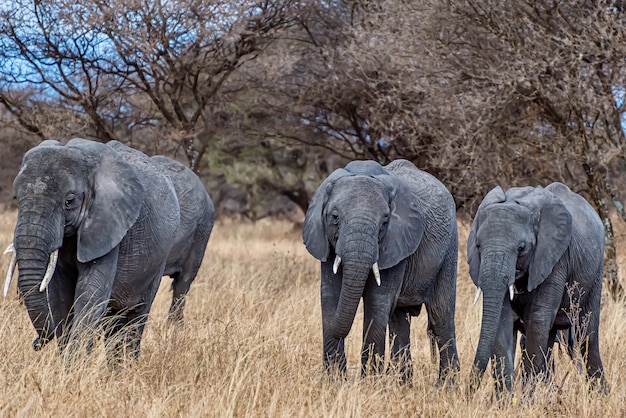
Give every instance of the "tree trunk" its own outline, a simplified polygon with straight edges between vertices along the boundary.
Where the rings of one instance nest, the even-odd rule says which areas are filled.
[[[607,194],[611,195],[609,188],[601,173],[593,169],[589,163],[583,164],[587,177],[587,183],[589,188],[590,196],[603,224],[605,232],[605,249],[604,272],[604,279],[612,299],[626,304],[626,294],[619,280],[616,258],[616,250],[615,241],[612,223],[608,209],[604,199]]]

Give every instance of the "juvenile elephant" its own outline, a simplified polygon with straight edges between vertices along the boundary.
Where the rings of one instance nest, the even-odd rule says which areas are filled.
[[[472,374],[472,388],[478,385],[490,359],[496,360],[492,366],[498,390],[511,390],[514,373],[515,344],[518,330],[524,334],[523,373],[525,382],[541,373],[545,376],[551,374],[551,353],[558,331],[572,328],[569,333],[584,339],[580,345],[585,360],[587,378],[600,384],[602,389],[608,390],[599,349],[599,326],[604,244],[603,226],[598,216],[586,200],[561,183],[553,183],[546,187],[529,187],[511,188],[506,193],[498,186],[486,195],[475,216],[468,239],[467,254],[471,279],[483,294],[483,314],[480,334]]]
[[[177,235],[181,238],[195,225],[184,225],[175,188],[176,176],[171,180],[163,160],[153,160],[142,153],[115,142],[106,144],[74,138],[65,146],[56,141],[46,141],[27,152],[14,184],[18,208],[18,217],[13,242],[19,271],[18,288],[38,336],[33,347],[39,349],[56,336],[62,352],[80,336],[89,337],[102,322],[106,325],[105,342],[116,336],[115,343],[107,345],[115,355],[126,349],[134,358],[139,354],[141,335],[169,256],[173,267],[168,273],[176,277],[188,277],[184,267],[187,259],[193,275],[199,262],[198,253],[186,256],[184,244],[176,241]],[[207,225],[212,223],[212,214],[197,217],[191,220]],[[208,235],[204,226],[197,243],[205,246]],[[195,234],[186,237],[193,242]],[[174,300],[174,309],[181,304]]]
[[[459,369],[454,320],[458,240],[454,201],[447,189],[436,178],[418,169],[409,161],[397,160],[384,167],[373,161],[354,161],[332,173],[315,192],[305,217],[303,229],[303,240],[309,252],[321,262],[321,293],[324,363],[328,369],[338,368],[342,374],[346,369],[344,340],[351,328],[359,302],[363,298],[364,308],[362,373],[366,372],[369,360],[377,371],[382,371],[385,346],[385,335],[388,325],[393,359],[398,366],[404,381],[410,381],[412,374],[410,350],[410,316],[419,315],[423,303],[428,313],[428,325],[440,350],[439,378],[441,382]]]

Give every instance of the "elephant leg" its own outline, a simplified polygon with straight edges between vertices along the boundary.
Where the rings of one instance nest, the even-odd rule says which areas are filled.
[[[413,372],[410,348],[410,326],[411,316],[406,312],[399,309],[395,309],[389,319],[389,335],[391,350],[391,361],[397,365],[403,383],[411,383]]]
[[[517,332],[514,326],[513,319],[513,314],[511,306],[507,298],[503,304],[503,306],[493,351],[493,376],[496,383],[496,390],[498,394],[504,391],[511,391],[514,378],[514,361]]]
[[[567,348],[567,352],[570,359],[574,362],[576,369],[579,374],[583,374],[584,365],[582,359],[576,349],[577,345],[576,337],[573,323],[567,330],[567,334],[565,330],[560,332],[561,341],[560,344],[566,344]]]
[[[172,301],[168,315],[168,323],[182,325],[183,321],[183,313],[187,294],[193,281],[196,277],[202,263],[212,226],[203,225],[198,227],[194,236],[190,249],[189,256],[187,257],[180,273],[173,275],[172,290]]]
[[[551,339],[552,328],[552,324],[555,314],[543,311],[535,311],[529,319],[525,320],[526,326],[526,337],[525,350],[522,354],[524,384],[528,384],[535,376],[542,375],[545,379],[548,373],[547,366],[547,360],[551,357],[549,344]]]
[[[105,350],[109,366],[113,366],[120,362],[124,357],[124,337],[122,331],[128,320],[126,310],[120,310],[108,309],[103,319],[104,337]]]
[[[372,300],[376,298],[366,298],[364,294],[364,313],[363,336],[363,345],[361,355],[361,374],[366,375],[370,370],[376,373],[382,373],[384,370],[384,363],[385,343],[387,327],[390,318],[389,314],[390,308],[390,304],[383,301]]]
[[[552,328],[549,333],[547,349],[545,357],[546,357],[546,377],[551,378],[554,374],[555,370],[554,355],[554,346],[557,340],[559,330]]]
[[[185,298],[191,284],[191,280],[185,280],[182,272],[178,272],[171,275],[172,281],[172,299],[167,318],[169,324],[182,325],[183,323],[183,314],[185,303]]]
[[[76,286],[74,304],[74,317],[69,331],[68,342],[68,350],[72,356],[78,351],[81,345],[88,345],[92,342],[94,334],[107,307],[110,298],[117,265],[118,248],[117,247],[109,253],[93,262],[81,265],[79,269],[79,276]]]
[[[364,317],[363,330],[363,344],[361,356],[362,375],[367,374],[368,369],[381,374],[384,370],[384,357],[387,327],[390,321],[390,317],[399,293],[404,275],[406,263],[402,262],[397,265],[381,272],[381,285],[377,286],[372,272],[370,272],[363,294]]]
[[[599,348],[599,312],[592,312],[587,316],[588,321],[582,328],[579,324],[579,329],[584,329],[584,334],[581,346],[581,351],[582,357],[585,361],[587,379],[593,387],[597,387],[602,393],[610,393],[610,386],[607,381],[605,376]],[[582,317],[580,320],[585,321]]]
[[[460,369],[459,359],[456,344],[455,326],[454,321],[455,313],[456,291],[456,253],[457,249],[455,247],[454,251],[450,251],[443,264],[434,284],[433,296],[430,302],[426,304],[428,316],[429,326],[432,330],[439,352],[439,376],[438,380],[439,384],[443,384],[449,379],[453,379]]]
[[[64,274],[65,272],[63,268],[58,268],[48,288],[48,301],[54,301],[54,304],[50,303],[52,316],[55,324],[55,336],[57,339],[57,346],[61,355],[64,352],[68,342],[70,325],[73,319],[73,311],[74,295],[76,283],[72,280],[68,279]]]
[[[160,283],[161,273],[158,276],[152,279],[152,283],[143,301],[126,312],[124,324],[120,328],[121,342],[123,345],[123,350],[125,357],[135,360],[139,358],[141,340],[151,307],[157,292]]]
[[[332,323],[339,301],[341,286],[342,272],[339,270],[336,275],[332,271],[332,262],[321,262],[321,300],[322,320],[323,342],[323,359],[325,368],[331,374],[337,373],[346,374],[346,358],[344,348],[344,339],[337,339],[332,336]]]

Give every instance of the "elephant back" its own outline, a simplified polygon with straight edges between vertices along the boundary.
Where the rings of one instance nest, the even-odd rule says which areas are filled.
[[[403,180],[414,196],[423,213],[432,213],[436,219],[443,219],[456,222],[456,206],[453,198],[451,194],[442,182],[432,175],[417,168],[414,164],[407,160],[400,159],[392,162],[385,167],[390,174],[394,175]]]
[[[151,156],[152,162],[163,170],[164,174],[169,177],[175,189],[181,210],[181,216],[193,216],[199,218],[204,218],[212,223],[215,211],[213,203],[204,185],[198,176],[189,168],[177,161],[162,155]]]

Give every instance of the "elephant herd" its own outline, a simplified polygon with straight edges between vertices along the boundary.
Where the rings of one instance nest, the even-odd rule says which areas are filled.
[[[321,294],[324,359],[327,368],[345,372],[344,339],[350,330],[361,297],[364,310],[362,372],[382,370],[387,329],[392,362],[405,380],[411,380],[410,317],[418,315],[424,305],[428,315],[428,330],[439,350],[439,383],[449,382],[459,370],[454,323],[458,244],[454,199],[442,183],[405,160],[397,160],[384,167],[373,161],[354,161],[332,173],[315,192],[304,221],[303,240],[309,252],[321,262]],[[599,326],[604,247],[604,230],[600,219],[588,202],[560,182],[545,187],[516,187],[505,191],[497,186],[485,196],[473,220],[467,244],[467,256],[471,278],[478,289],[476,299],[483,293],[483,312],[480,336],[471,372],[470,390],[475,390],[490,360],[498,391],[511,390],[514,377],[514,361],[518,332],[522,334],[522,381],[525,385],[532,379],[548,377],[552,371],[551,352],[560,330],[569,332],[569,351],[579,348],[586,363],[586,375],[590,382],[605,392],[609,390],[599,352]]]
[[[137,357],[146,320],[163,274],[172,277],[173,295],[168,320],[182,322],[185,297],[201,263],[214,221],[214,207],[202,183],[191,170],[164,156],[149,157],[114,140],[106,144],[75,138],[64,145],[56,141],[46,141],[26,153],[14,184],[19,213],[12,243],[7,250],[13,252],[5,287],[6,296],[16,263],[19,267],[18,291],[38,336],[32,345],[37,350],[56,337],[60,353],[71,357],[86,341],[88,350],[93,334],[103,324],[106,353],[113,362],[125,355]],[[364,307],[362,373],[383,371],[386,337],[391,349],[391,362],[405,382],[411,382],[410,319],[425,307],[428,317],[428,332],[439,351],[439,383],[452,382],[460,369],[455,332],[455,309],[458,247],[457,219],[453,197],[442,183],[405,160],[397,160],[384,167],[374,161],[354,161],[330,174],[315,192],[305,217],[302,236],[308,252],[321,262],[321,296],[324,363],[329,372],[345,373],[347,364],[343,343],[351,328],[361,298]],[[603,225],[592,207],[584,199],[559,182],[545,187],[494,188],[485,196],[473,220],[467,244],[467,258],[470,276],[484,300],[480,336],[471,372],[471,389],[477,388],[490,360],[498,391],[512,390],[517,334],[522,333],[522,384],[552,374],[552,347],[562,331],[569,333],[569,349],[580,349],[589,382],[608,392],[599,349],[599,326],[604,246]]]

